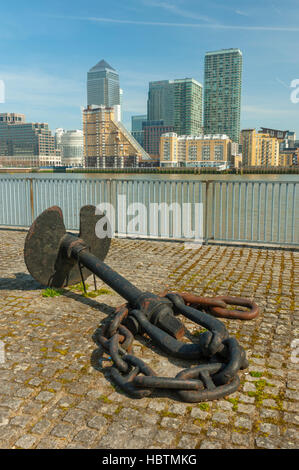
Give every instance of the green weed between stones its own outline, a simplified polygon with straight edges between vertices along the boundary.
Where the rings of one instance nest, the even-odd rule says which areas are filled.
[[[79,291],[83,293],[84,293],[84,286],[82,282],[79,283],[69,287],[68,286],[69,290],[74,291]],[[87,283],[85,283],[86,290],[91,286]]]
[[[65,355],[67,355],[68,351],[68,349],[65,350],[65,349],[52,348],[54,349],[52,350],[64,356]]]
[[[206,425],[205,421],[203,420],[201,420],[197,418],[193,421],[193,424],[198,426],[201,427],[205,427]]]
[[[103,401],[105,404],[111,404],[112,402],[113,401],[109,399],[106,395],[102,394],[101,396],[100,394],[99,400]]]
[[[48,288],[42,292],[42,296],[45,297],[54,297],[62,295],[64,293],[64,289]]]
[[[227,401],[233,404],[232,410],[235,411],[239,410],[238,409],[239,398],[228,398]]]
[[[262,372],[252,371],[251,370],[250,374],[252,377],[256,377],[258,378],[263,376],[263,373]]]
[[[124,407],[123,405],[119,405],[116,409],[114,413],[116,415],[118,415],[120,412]]]
[[[160,412],[160,414],[162,417],[166,417],[175,418],[177,417],[177,414],[167,411],[164,410]]]
[[[203,411],[209,411],[210,407],[208,403],[203,403],[205,402],[201,403],[198,405],[198,409],[199,408]]]
[[[81,292],[84,297],[89,297],[93,298],[98,296],[101,295],[107,295],[112,294],[112,291],[106,288],[102,288],[88,292],[88,290],[90,286],[88,283],[85,283],[86,292],[85,292],[83,283],[82,282],[68,288],[72,291],[77,291]]]
[[[107,295],[112,294],[112,291],[106,288],[102,288],[88,292],[88,288],[90,287],[88,283],[85,283],[86,291],[85,293],[83,282],[80,283],[73,286],[69,286],[68,289],[71,291],[78,291],[85,297],[95,298],[96,297],[102,295]],[[42,292],[42,296],[45,297],[56,297],[68,292],[66,289],[52,288],[47,288]]]
[[[103,288],[89,292],[84,293],[82,294],[86,297],[96,297],[100,295],[107,295],[112,294],[112,290],[111,292],[110,290],[105,288]]]
[[[276,403],[276,407],[273,408],[277,409],[281,409],[282,407],[282,396],[278,395],[279,396],[275,396],[265,392],[264,390],[266,386],[270,387],[272,386],[273,387],[274,386],[266,381],[267,380],[262,379],[261,380],[255,381],[254,384],[256,388],[256,391],[250,391],[247,393],[249,397],[254,397],[255,399],[255,404],[258,408],[262,406],[263,400],[268,399],[273,399]]]

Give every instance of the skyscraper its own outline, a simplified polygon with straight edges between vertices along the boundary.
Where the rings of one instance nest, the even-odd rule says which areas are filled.
[[[164,126],[173,126],[175,131],[179,135],[196,135],[202,133],[202,85],[193,78],[187,78],[183,79],[169,80],[149,82],[148,103],[148,121],[154,121],[163,120]]]
[[[87,105],[102,105],[115,108],[115,118],[120,121],[120,104],[121,94],[119,84],[119,76],[116,70],[108,64],[105,60],[100,60],[95,66],[91,68],[87,74]]]
[[[235,142],[239,142],[240,138],[240,119],[241,97],[242,65],[242,52],[238,49],[225,49],[206,53],[205,57],[204,88],[204,128],[205,134],[226,134]]]
[[[137,115],[131,117],[131,133],[138,143],[143,147],[143,136],[144,132],[141,124],[147,120],[147,116],[145,115]]]
[[[131,130],[132,132],[141,131],[142,129],[142,123],[147,120],[147,115],[135,115],[131,117]]]

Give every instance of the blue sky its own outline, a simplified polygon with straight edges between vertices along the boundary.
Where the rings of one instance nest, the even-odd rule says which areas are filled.
[[[123,91],[123,122],[130,128],[130,115],[146,113],[148,82],[154,80],[193,77],[203,84],[204,52],[225,48],[237,47],[243,51],[243,78],[241,127],[267,127],[295,130],[299,139],[299,105],[291,102],[291,82],[299,77],[299,0],[226,0],[164,0],[104,0],[70,0],[44,2],[33,0],[27,2],[17,0],[13,2],[1,2],[0,19],[0,79],[5,82],[6,102],[0,104],[0,112],[25,112],[28,121],[48,122],[51,128],[62,127],[69,129],[82,127],[81,109],[86,105],[86,72],[102,58],[118,70]]]

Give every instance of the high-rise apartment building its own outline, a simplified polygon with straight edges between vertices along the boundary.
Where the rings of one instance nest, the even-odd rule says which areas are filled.
[[[241,99],[242,69],[242,52],[238,49],[225,49],[206,53],[205,58],[204,85],[204,130],[205,134],[226,134],[231,138],[233,142],[239,142],[240,138],[240,121]]]
[[[296,139],[296,134],[294,131],[284,130],[280,130],[269,128],[261,127],[260,131],[258,131],[271,136],[269,137],[274,137],[278,140],[280,148],[281,151],[290,148],[294,148],[297,146],[295,145]]]
[[[87,105],[102,105],[110,107],[115,107],[115,119],[120,121],[121,113],[120,106],[121,108],[121,101],[122,91],[119,86],[119,76],[116,70],[108,64],[104,59],[91,68],[87,74]]]
[[[296,135],[294,131],[284,130],[280,130],[269,128],[261,127],[258,134],[263,134],[273,138],[277,139],[279,146],[279,157],[276,164],[280,166],[291,166],[297,164],[296,139]]]
[[[193,78],[187,78],[183,79],[169,80],[150,82],[149,87],[147,109],[148,121],[155,121],[162,120],[165,126],[172,126],[178,135],[196,135],[202,133],[202,85]]]
[[[184,136],[179,136],[175,133],[168,133],[161,136],[160,151],[160,162],[161,166],[209,167],[213,167],[228,168],[232,162],[231,157],[231,141],[227,135],[212,135]]]
[[[147,103],[147,116],[148,120],[155,121],[162,120],[167,125],[173,125],[174,121],[174,90],[173,81],[167,80],[161,81],[149,82],[148,100]]]
[[[288,149],[280,150],[279,155],[279,166],[283,166],[286,167],[296,165],[298,164],[298,157],[299,149],[293,148],[286,148]]]
[[[113,107],[99,106],[88,106],[83,112],[84,156],[85,154],[85,166],[97,168],[108,167],[117,167],[138,166],[139,160],[150,160],[149,156],[122,124],[115,119],[115,110]]]
[[[279,140],[275,137],[271,137],[268,133],[258,132],[254,129],[246,129],[241,131],[242,157],[242,162],[243,166],[275,166],[279,165]]]

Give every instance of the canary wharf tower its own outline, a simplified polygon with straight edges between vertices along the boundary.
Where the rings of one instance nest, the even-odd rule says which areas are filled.
[[[120,99],[119,76],[116,70],[108,64],[105,60],[102,60],[91,68],[87,74],[87,105],[103,105],[108,107],[112,107],[116,106],[120,109]]]

